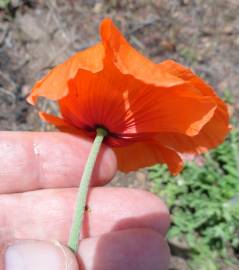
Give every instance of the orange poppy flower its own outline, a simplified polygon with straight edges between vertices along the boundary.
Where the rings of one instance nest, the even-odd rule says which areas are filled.
[[[97,127],[104,127],[109,132],[104,142],[112,147],[118,158],[119,169],[126,172],[157,163],[166,163],[173,174],[177,173],[182,169],[183,163],[180,153],[201,153],[222,143],[229,130],[229,119],[226,105],[214,92],[212,88],[187,68],[170,60],[157,64],[153,63],[138,52],[128,43],[110,19],[106,19],[101,22],[100,30],[101,42],[86,50],[77,53],[64,63],[59,65],[52,70],[42,79],[35,84],[27,100],[34,105],[39,95],[58,102],[62,117],[60,118],[41,112],[41,117],[63,131],[77,134],[81,136],[95,137]]]

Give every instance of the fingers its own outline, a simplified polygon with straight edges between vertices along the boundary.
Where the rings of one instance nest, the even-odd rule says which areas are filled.
[[[56,190],[45,190],[30,192],[20,194],[0,195],[0,238],[7,237],[11,239],[24,239],[57,240],[66,243],[69,236],[70,225],[72,220],[73,210],[76,194],[76,189],[60,189]],[[90,193],[88,203],[88,208],[84,222],[82,237],[87,237],[98,236],[109,232],[134,228],[148,228],[157,231],[164,236],[169,226],[169,216],[167,208],[159,198],[148,192],[137,190],[122,188],[93,188]]]
[[[23,270],[27,269],[42,270],[79,270],[77,260],[73,253],[67,248],[63,246],[57,242],[48,242],[33,240],[23,240],[21,241],[16,241],[11,243],[3,249],[1,253],[0,264],[0,270]]]
[[[43,188],[66,187],[71,187],[78,186],[88,154],[91,148],[92,142],[75,136],[63,133],[55,133],[11,132],[0,132],[0,194],[19,192]],[[111,149],[103,146],[96,164],[92,179],[92,185],[102,185],[111,180],[116,170],[117,165],[115,155]]]
[[[86,239],[81,242],[78,253],[78,260],[80,264],[80,269],[85,270],[123,270],[127,269],[134,270],[152,269],[157,270],[167,270],[169,263],[169,249],[164,239],[157,233],[153,231],[145,229],[131,229],[110,233],[97,237]],[[20,270],[24,269],[47,270],[78,270],[76,259],[72,253],[67,248],[62,246],[58,243],[54,243],[31,240],[24,240],[13,243],[3,251],[0,260],[2,263],[0,270]]]
[[[80,264],[84,270],[123,270],[127,269],[134,270],[142,270],[146,269],[159,270],[167,270],[169,265],[169,250],[167,245],[162,236],[154,231],[146,229],[130,229],[106,234],[98,237],[85,239],[81,242],[78,255],[79,254]]]

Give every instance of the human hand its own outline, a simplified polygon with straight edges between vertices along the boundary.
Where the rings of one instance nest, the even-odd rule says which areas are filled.
[[[89,194],[86,214],[77,257],[65,246],[68,239],[76,193],[84,166],[92,143],[74,136],[62,133],[40,133],[0,132],[0,270],[20,270],[24,269],[45,270],[75,270],[79,269],[92,270],[142,270],[168,270],[169,252],[164,238],[169,225],[169,215],[166,206],[155,196],[145,191],[123,188],[99,187],[92,187]],[[92,186],[102,186],[111,180],[117,169],[116,159],[111,149],[103,146],[92,177]]]

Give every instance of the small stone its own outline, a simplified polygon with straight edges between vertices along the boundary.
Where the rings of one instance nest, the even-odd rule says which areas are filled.
[[[182,258],[174,256],[171,256],[170,263],[170,269],[175,270],[190,270],[189,266],[187,264],[186,260],[185,260]]]
[[[19,27],[22,32],[29,38],[30,38],[35,41],[39,40],[46,36],[45,31],[44,31],[39,23],[39,20],[29,14],[24,14],[26,15],[20,16],[18,17]]]
[[[141,172],[137,172],[136,174],[136,178],[140,181],[143,182],[147,179],[146,178],[145,174]]]
[[[19,7],[23,4],[21,0],[11,0],[10,2],[12,7],[14,8],[18,8]]]
[[[21,88],[21,95],[22,97],[26,97],[30,92],[31,88],[29,85],[23,85]]]
[[[232,34],[234,29],[233,30],[233,26],[231,25],[226,25],[223,29],[223,33],[228,34]]]
[[[103,3],[98,3],[100,2],[96,3],[93,9],[95,14],[96,12],[97,14],[101,12],[103,7]]]

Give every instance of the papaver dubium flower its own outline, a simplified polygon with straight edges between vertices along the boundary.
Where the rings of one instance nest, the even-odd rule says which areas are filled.
[[[109,133],[103,142],[112,147],[118,159],[119,169],[126,172],[157,163],[166,163],[173,174],[177,173],[182,169],[183,163],[180,153],[201,153],[222,143],[229,130],[227,108],[223,101],[217,96],[211,87],[187,68],[171,60],[167,60],[158,64],[153,63],[138,52],[128,43],[110,19],[104,19],[100,26],[100,33],[101,41],[94,46],[75,54],[65,62],[57,66],[42,79],[35,84],[27,100],[34,105],[39,95],[58,102],[62,118],[40,112],[41,117],[63,131],[74,133],[80,136],[95,137],[97,127],[103,127]]]

